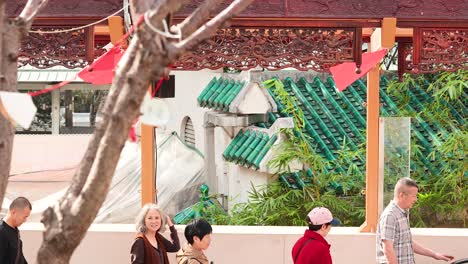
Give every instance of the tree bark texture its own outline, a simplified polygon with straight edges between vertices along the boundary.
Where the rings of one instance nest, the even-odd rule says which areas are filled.
[[[139,109],[151,80],[163,77],[169,65],[173,62],[185,51],[187,46],[193,46],[215,33],[216,29],[223,24],[225,20],[242,11],[252,0],[240,0],[234,2],[234,11],[226,13],[215,23],[198,32],[198,36],[191,36],[191,41],[186,41],[184,45],[177,45],[177,41],[173,39],[168,39],[156,33],[144,23],[140,25],[117,69],[116,74],[104,106],[102,121],[97,126],[84,157],[80,164],[69,188],[61,200],[44,212],[41,222],[45,224],[44,240],[38,253],[37,258],[37,264],[56,264],[69,263],[72,254],[83,238],[98,212],[107,195],[112,178],[123,147],[128,136],[128,132],[132,123],[140,113]],[[179,9],[184,1],[159,1],[149,5],[147,1],[142,0],[131,2],[136,5],[153,6],[149,20],[152,25],[163,31],[161,20]],[[219,4],[220,0],[208,0],[215,5]],[[133,8],[138,13],[142,13],[141,8]],[[134,19],[134,24],[139,19]],[[208,16],[203,19],[208,20]]]
[[[152,71],[141,71],[141,69],[149,69],[153,64],[155,54],[148,53],[137,36],[132,42],[130,49],[136,50],[127,54],[127,62],[131,67],[126,71],[117,73],[113,85],[114,94],[108,97],[108,101],[116,96],[115,104],[109,101],[102,123],[98,124],[99,130],[91,141],[100,141],[89,145],[88,150],[76,175],[82,174],[80,179],[74,178],[77,182],[71,186],[64,197],[52,208],[48,208],[43,215],[42,221],[45,226],[44,241],[38,253],[37,263],[68,263],[73,252],[83,238],[88,228],[96,216],[100,207],[104,201],[122,149],[125,143],[132,121],[139,115],[139,106],[146,92],[147,85],[152,75]],[[165,69],[163,65],[168,65],[168,61],[160,59],[159,68]],[[120,86],[119,90],[114,86]],[[116,89],[120,91],[115,93]]]
[[[0,0],[0,91],[17,92],[17,60],[22,37],[29,31],[33,19],[35,15],[47,2],[46,0],[29,0],[25,8],[18,18],[12,19],[7,17],[5,13],[5,0]],[[0,114],[0,205],[2,205],[9,177],[12,151],[15,128],[4,116]]]

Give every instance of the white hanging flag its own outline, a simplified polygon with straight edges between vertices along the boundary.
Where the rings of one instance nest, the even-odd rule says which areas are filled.
[[[164,100],[159,98],[153,98],[152,99],[148,92],[145,97],[141,106],[140,110],[142,114],[139,119],[143,124],[159,127],[166,125],[170,118],[169,108]]]
[[[37,109],[32,100],[32,98],[29,94],[23,93],[12,92],[8,92],[0,91],[0,113],[3,115],[14,125],[18,124],[25,129],[28,129],[35,116]]]

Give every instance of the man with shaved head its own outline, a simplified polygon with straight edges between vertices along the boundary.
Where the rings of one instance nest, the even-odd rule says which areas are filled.
[[[0,220],[0,264],[28,264],[23,254],[22,249],[22,243],[19,232],[18,227],[26,221],[30,214],[32,209],[31,203],[24,197],[19,197],[14,199],[10,205],[8,212],[4,219]]]
[[[400,178],[395,186],[393,199],[381,214],[376,234],[377,240],[377,263],[396,264],[415,264],[414,253],[431,257],[437,260],[451,261],[453,256],[437,253],[413,241],[410,228],[409,217],[409,210],[417,200],[418,190],[418,186],[415,181],[409,178]]]

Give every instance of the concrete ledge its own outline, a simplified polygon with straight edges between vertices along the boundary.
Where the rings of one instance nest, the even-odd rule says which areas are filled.
[[[262,263],[277,264],[291,264],[291,249],[297,239],[303,234],[306,227],[260,226],[213,226],[213,242],[206,255],[217,264],[232,264],[236,263],[255,264]],[[93,257],[95,263],[127,264],[130,260],[130,248],[135,235],[135,226],[130,224],[96,224],[91,226],[83,241],[75,252],[70,263],[75,264],[86,264]],[[334,264],[349,263],[370,264],[375,262],[375,234],[369,233],[359,233],[358,227],[334,227],[326,238],[332,246],[331,251]],[[466,245],[468,245],[468,229],[456,229],[436,228],[432,229],[416,228],[412,230],[414,239],[423,245],[436,251],[454,255],[457,259],[467,257]],[[27,223],[20,227],[24,246],[24,250],[29,263],[35,263],[35,256],[42,240],[43,225],[39,223]],[[417,264],[442,263],[426,257],[417,256]],[[182,244],[186,243],[183,233],[184,225],[176,226]],[[171,263],[175,263],[175,254],[170,254]]]

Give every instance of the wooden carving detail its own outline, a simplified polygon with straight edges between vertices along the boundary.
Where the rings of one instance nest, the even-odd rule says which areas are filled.
[[[84,30],[54,34],[42,34],[32,33],[27,37],[23,39],[22,45],[19,53],[18,66],[22,66],[28,64],[38,68],[47,68],[59,65],[72,69],[86,66],[88,63],[86,59],[85,37]],[[51,31],[51,28],[43,28],[33,27],[33,30]],[[64,29],[66,28],[53,28],[57,30]]]
[[[277,70],[290,67],[302,70],[326,71],[332,66],[342,62],[354,60],[353,49],[353,43],[354,29],[309,29],[305,28],[287,29],[279,28],[261,29],[230,28],[218,30],[215,36],[199,45],[196,49],[182,57],[173,67],[177,69],[192,70],[199,70],[204,68],[217,69],[224,67],[229,67],[241,70],[247,70],[258,66],[270,70]]]
[[[398,73],[400,80],[402,79],[403,75],[403,73],[409,73],[413,71],[413,47],[412,43],[398,43],[398,53],[399,58],[398,65]]]
[[[423,73],[441,71],[452,71],[463,68],[468,68],[468,29],[423,28],[423,29],[416,29],[415,38],[420,38],[414,40],[412,47],[408,48],[405,53],[406,55],[407,53],[405,70],[410,70],[414,73]]]
[[[103,55],[107,52],[106,48],[104,47],[110,43],[110,40],[106,42],[95,42],[94,52],[94,56],[96,59]]]

